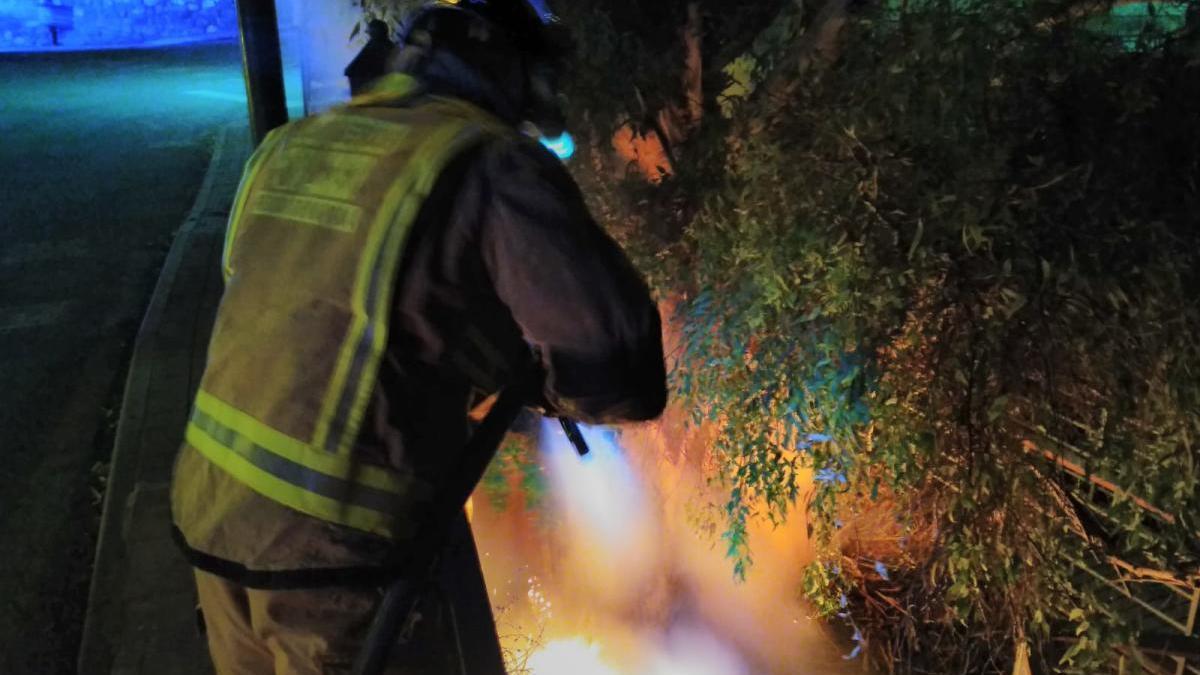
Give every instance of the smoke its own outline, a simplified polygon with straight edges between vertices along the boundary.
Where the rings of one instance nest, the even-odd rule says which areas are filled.
[[[580,457],[557,424],[550,420],[542,420],[541,447],[557,504],[572,526],[594,537],[605,546],[606,557],[620,559],[640,533],[645,534],[651,529],[647,524],[648,511],[643,488],[619,446],[615,432],[607,428],[579,425],[590,450],[589,454]]]
[[[515,672],[527,675],[829,675],[850,671],[840,655],[846,650],[834,646],[798,596],[802,570],[811,557],[802,517],[778,529],[759,522],[750,529],[755,563],[744,583],[737,582],[719,540],[720,524],[705,532],[702,513],[725,500],[722,487],[709,484],[704,469],[708,436],[670,420],[621,429],[581,428],[592,453],[580,458],[555,422],[544,423],[539,438],[542,473],[550,492],[540,516],[518,509],[498,512],[477,498],[473,523],[498,616],[502,643],[507,645]]]
[[[560,517],[564,558],[571,577],[568,605],[590,608],[590,624],[610,636],[623,633],[624,653],[609,658],[623,662],[624,673],[640,675],[750,675],[737,650],[719,638],[701,616],[699,591],[689,578],[684,564],[674,558],[681,553],[665,520],[669,517],[664,500],[664,481],[679,485],[683,477],[678,469],[667,476],[648,471],[623,447],[618,433],[611,429],[580,425],[591,452],[580,458],[556,423],[546,421],[541,428],[541,446],[556,510]]]
[[[635,472],[612,430],[581,425],[581,431],[590,448],[589,455],[579,457],[556,422],[544,421],[540,437],[542,454],[551,489],[554,513],[559,525],[557,532],[562,554],[562,571],[572,578],[572,589],[562,589],[577,601],[593,606],[600,602],[616,613],[638,603],[645,588],[653,585],[659,564],[658,535],[660,529],[647,498],[646,486]]]
[[[662,645],[652,656],[644,675],[750,675],[749,669],[736,652],[720,638],[705,627],[684,622],[670,628]]]

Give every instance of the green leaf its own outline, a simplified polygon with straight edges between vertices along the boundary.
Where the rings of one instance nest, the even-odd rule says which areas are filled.
[[[989,423],[994,423],[1002,416],[1006,414],[1009,400],[1008,396],[1002,395],[993,400],[988,409],[987,418]]]

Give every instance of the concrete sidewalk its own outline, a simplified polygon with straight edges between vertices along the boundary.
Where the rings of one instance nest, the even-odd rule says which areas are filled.
[[[176,234],[137,337],[125,390],[109,476],[79,662],[80,675],[206,675],[212,672],[203,639],[197,628],[191,570],[171,540],[168,492],[171,470],[202,369],[210,330],[222,287],[219,264],[226,218],[251,146],[248,130],[244,126],[221,129],[206,176],[191,212]]]

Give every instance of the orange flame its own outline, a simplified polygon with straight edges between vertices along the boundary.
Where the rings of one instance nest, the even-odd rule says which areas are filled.
[[[580,638],[572,638],[552,641],[529,658],[527,669],[530,675],[564,675],[568,673],[575,675],[621,675],[601,660],[599,646]]]
[[[756,561],[745,583],[736,582],[719,541],[719,521],[706,528],[705,507],[725,499],[721,488],[706,483],[709,432],[684,429],[679,410],[660,423],[625,428],[619,435],[584,430],[594,455],[580,460],[553,424],[545,429],[540,466],[551,492],[542,513],[519,507],[500,512],[486,499],[475,500],[473,525],[496,610],[501,641],[512,658],[512,672],[526,675],[742,675],[753,672],[807,675],[861,672],[861,664],[842,661],[849,648],[834,645],[798,595],[802,570],[812,556],[799,504],[791,521],[777,529],[760,522],[750,526]]]

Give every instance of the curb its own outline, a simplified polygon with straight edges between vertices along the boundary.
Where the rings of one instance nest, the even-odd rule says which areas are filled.
[[[129,502],[137,483],[135,463],[126,457],[137,457],[149,397],[148,392],[158,354],[153,345],[181,266],[185,260],[191,237],[208,212],[219,170],[232,146],[232,134],[237,133],[234,127],[221,127],[206,173],[190,212],[176,232],[136,336],[124,390],[104,499],[77,667],[80,675],[100,675],[95,666],[111,661],[111,647],[100,614],[111,604],[115,595],[110,581],[119,577],[127,548],[123,533]]]

